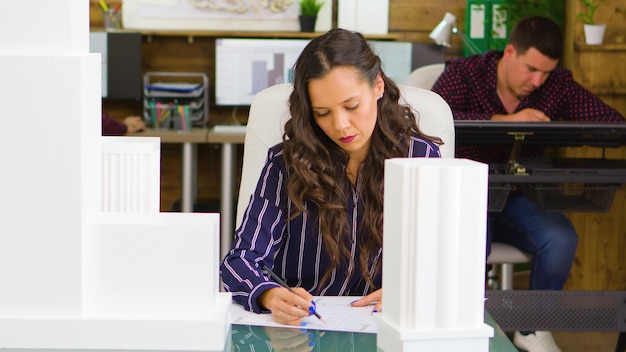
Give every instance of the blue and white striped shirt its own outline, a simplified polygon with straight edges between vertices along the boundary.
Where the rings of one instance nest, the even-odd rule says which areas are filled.
[[[232,293],[234,300],[246,309],[257,313],[262,311],[256,301],[260,294],[268,289],[281,286],[261,273],[262,266],[267,265],[291,287],[302,287],[315,295],[367,295],[372,289],[360,275],[348,275],[349,272],[360,273],[359,252],[358,244],[365,234],[357,234],[357,224],[361,223],[364,207],[357,193],[353,190],[346,209],[352,225],[351,263],[343,263],[334,269],[328,281],[320,288],[320,281],[330,264],[330,259],[324,253],[321,234],[313,235],[308,234],[319,230],[316,206],[306,202],[307,211],[288,221],[289,210],[291,203],[286,194],[287,174],[283,156],[284,147],[282,143],[270,148],[267,159],[255,191],[245,212],[240,226],[237,230],[233,247],[227,255],[222,264],[220,270],[224,288]],[[412,137],[408,157],[441,157],[438,146],[430,141],[417,137]],[[372,270],[382,258],[382,247],[370,265]],[[377,287],[381,286],[382,280],[380,272],[373,280]]]

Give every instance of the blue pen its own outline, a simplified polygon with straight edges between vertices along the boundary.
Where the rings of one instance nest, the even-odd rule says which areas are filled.
[[[281,279],[271,270],[265,265],[263,265],[263,269],[278,283],[282,286],[286,288],[292,293],[297,295],[295,291],[290,287]],[[312,313],[320,320],[325,323],[324,319],[321,316],[313,307]]]

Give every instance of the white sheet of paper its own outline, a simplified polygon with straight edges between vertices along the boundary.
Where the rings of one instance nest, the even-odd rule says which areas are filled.
[[[316,303],[317,311],[323,318],[327,322],[325,323],[313,316],[306,318],[307,323],[306,328],[319,330],[370,333],[377,333],[377,327],[372,314],[373,305],[365,307],[353,307],[349,304],[360,297],[352,296],[318,296],[313,298]],[[299,326],[291,326],[285,325],[275,322],[270,314],[261,314],[245,311],[241,305],[234,303],[232,306],[232,324],[262,326],[303,328]]]

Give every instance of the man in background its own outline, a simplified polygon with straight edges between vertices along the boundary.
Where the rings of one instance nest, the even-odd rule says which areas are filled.
[[[503,51],[491,51],[478,55],[450,60],[432,90],[442,96],[450,106],[456,120],[484,120],[522,122],[546,122],[558,120],[569,121],[624,122],[623,116],[612,108],[608,106],[573,79],[571,72],[557,65],[563,54],[563,36],[557,24],[545,17],[533,16],[521,20],[511,32],[508,43]],[[577,235],[574,227],[567,217],[559,212],[547,212],[534,204],[517,190],[512,190],[502,211],[488,213],[487,236],[488,254],[492,240],[507,243],[533,255],[529,288],[540,290],[562,290],[574,260],[577,244]],[[471,159],[486,163],[506,163],[511,151],[511,146],[470,145],[457,147],[457,157]],[[514,336],[514,345],[530,352],[560,352],[549,331],[517,331]],[[519,158],[542,158],[546,147],[524,146]]]

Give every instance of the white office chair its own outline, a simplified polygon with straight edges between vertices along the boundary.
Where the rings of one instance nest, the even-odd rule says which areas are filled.
[[[407,80],[406,85],[411,86],[417,87],[430,90],[440,75],[443,71],[445,67],[445,63],[437,63],[419,67],[414,70],[410,75]]]
[[[494,267],[490,273],[488,273],[488,278],[495,276],[497,280],[500,289],[505,290],[509,290],[513,289],[514,269],[514,264],[523,263],[528,263],[532,261],[532,255],[521,250],[509,244],[498,242],[492,242],[490,254],[487,259],[487,263],[493,265]]]
[[[272,86],[256,94],[251,105],[244,144],[243,164],[237,209],[236,221],[237,227],[241,222],[242,218],[266,160],[268,149],[278,143],[282,141],[283,127],[289,117],[288,104],[288,98],[292,90],[292,85],[287,83]],[[441,138],[445,144],[440,149],[443,157],[454,158],[454,127],[451,110],[446,102],[438,95],[428,90],[401,85],[402,95],[405,101],[417,111],[418,125],[421,131],[429,135]]]
[[[493,269],[488,274],[488,280],[489,286],[499,288],[504,290],[513,289],[514,264],[521,263],[528,263],[532,261],[532,255],[522,251],[511,245],[498,242],[492,242],[491,251],[487,259],[487,263],[493,265]],[[413,86],[425,89],[431,89],[445,68],[445,63],[438,63],[419,67],[412,72],[407,80],[407,85]]]

